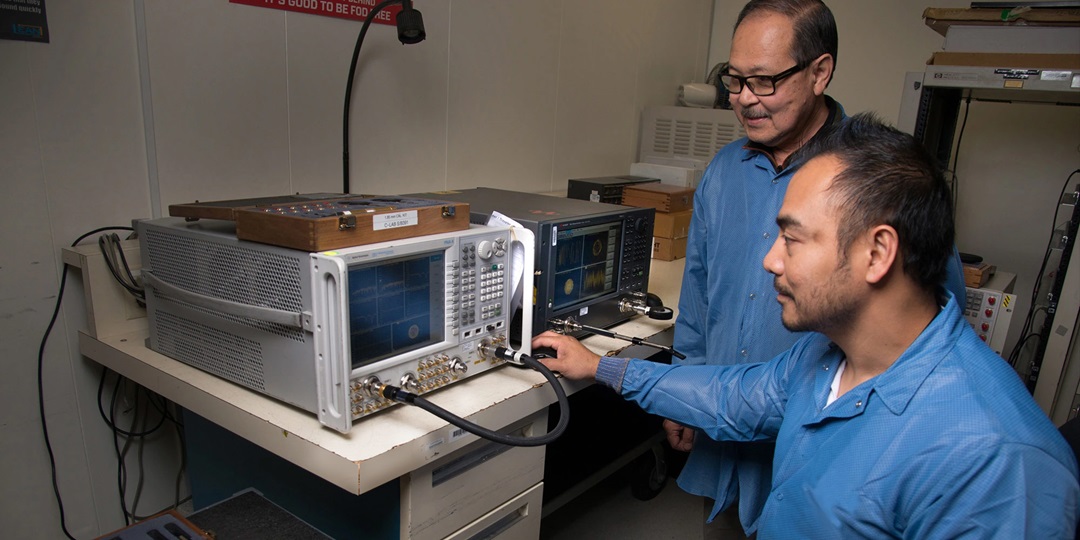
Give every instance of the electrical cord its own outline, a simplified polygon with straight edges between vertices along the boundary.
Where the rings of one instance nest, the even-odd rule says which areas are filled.
[[[518,361],[542,374],[551,385],[556,395],[559,406],[559,420],[555,428],[542,436],[526,437],[502,434],[483,427],[457,416],[419,396],[390,385],[383,386],[379,392],[388,399],[416,406],[455,426],[463,429],[490,441],[507,445],[528,447],[545,445],[554,441],[564,433],[569,421],[569,404],[565,391],[552,371],[540,362],[525,354],[513,352],[504,347],[496,347],[495,352],[496,356],[513,361]]]
[[[53,312],[40,344],[37,361],[37,378],[39,415],[44,440],[48,454],[51,474],[51,481],[60,516],[60,524],[63,532],[68,539],[75,540],[74,536],[67,529],[65,512],[61,494],[58,487],[55,457],[49,434],[45,411],[43,381],[44,351],[50,334],[58,317],[66,286],[68,266],[64,264],[59,289]],[[76,247],[81,241],[88,237],[101,232],[113,230],[134,230],[130,227],[121,227],[114,226],[95,229],[78,237],[70,246]]]
[[[1061,201],[1068,186],[1073,176],[1080,173],[1080,169],[1076,169],[1069,174],[1063,184],[1057,200],[1056,208],[1052,219],[1050,236],[1032,290],[1029,309],[1020,333],[1021,337],[1011,351],[1008,360],[1013,367],[1017,367],[1024,344],[1031,338],[1036,336],[1043,338],[1040,332],[1032,332],[1034,317],[1040,310],[1047,311],[1047,306],[1037,306],[1038,295],[1046,272],[1046,266],[1049,260],[1058,226],[1058,217],[1061,207]],[[1080,200],[1075,203],[1080,205]]]
[[[955,152],[953,154],[953,165],[951,171],[951,177],[950,186],[952,201],[954,212],[957,207],[959,198],[958,177],[956,173],[960,153],[961,145],[969,115],[970,106],[972,99],[970,93],[966,97],[965,103],[964,116],[957,139]]]
[[[99,382],[98,395],[98,411],[107,426],[114,432],[114,450],[117,454],[118,464],[118,476],[117,483],[123,513],[127,522],[137,522],[169,509],[177,508],[184,502],[190,499],[190,495],[182,499],[180,495],[184,473],[186,469],[186,450],[183,440],[182,424],[168,410],[168,400],[140,385],[136,385],[135,396],[135,416],[141,418],[143,424],[139,430],[135,430],[135,418],[128,431],[117,425],[115,415],[117,399],[123,393],[123,387],[129,380],[117,374],[110,402],[110,410],[107,414],[103,407],[102,400],[107,374],[112,371],[104,368]],[[145,439],[159,431],[166,420],[175,426],[180,449],[180,463],[177,473],[174,504],[148,515],[141,515],[136,512],[144,477],[143,473],[142,456],[145,446]],[[138,448],[140,474],[135,497],[129,510],[127,507],[127,482],[126,457],[135,438],[140,440]],[[141,402],[149,403],[159,416],[154,426],[148,428],[151,416],[139,414]],[[123,449],[119,445],[117,437],[126,437]],[[162,403],[158,404],[156,399],[160,399]]]
[[[115,424],[112,418],[113,410],[106,414],[102,406],[101,399],[103,395],[104,385],[107,373],[112,372],[108,368],[104,368],[99,382],[98,395],[98,407],[99,413],[105,423],[114,433],[122,436],[135,438],[148,436],[158,430],[167,418],[164,414],[157,424],[149,431],[136,432],[132,432],[124,430]],[[117,392],[117,388],[124,379],[121,375],[117,374],[117,380],[115,384],[113,392],[115,396]]]
[[[137,522],[142,520],[150,516],[139,516],[137,509],[140,502],[145,484],[145,467],[144,456],[146,444],[139,444],[137,451],[138,477],[136,484],[135,494],[131,506],[130,512],[133,519]],[[147,416],[143,416],[142,423],[142,428],[145,429],[147,421]]]
[[[131,525],[131,521],[132,513],[128,511],[126,503],[127,470],[126,463],[126,455],[135,437],[126,437],[122,450],[118,441],[119,435],[114,431],[113,437],[114,449],[116,453],[118,465],[117,470],[117,482],[120,502],[125,521],[125,525]],[[114,415],[116,407],[116,401],[119,395],[119,388],[124,380],[121,378],[114,390],[110,405],[110,418],[112,425],[115,425],[115,419]],[[132,416],[130,428],[133,432],[139,419],[139,412],[137,408]]]
[[[1020,333],[1021,337],[1014,346],[1008,357],[1008,363],[1015,368],[1019,367],[1020,358],[1023,353],[1023,348],[1030,339],[1034,337],[1041,337],[1041,334],[1037,332],[1031,332],[1032,323],[1037,310],[1029,310]]]
[[[119,237],[113,233],[98,238],[98,243],[107,267],[117,282],[137,299],[142,306],[145,302],[145,292],[134,277],[123,251]],[[120,274],[120,269],[124,269],[124,274]]]
[[[76,540],[67,527],[65,508],[58,484],[55,454],[52,447],[45,411],[44,396],[44,354],[46,345],[57,320],[66,289],[68,265],[64,264],[62,270],[59,288],[53,311],[39,347],[37,359],[37,380],[39,417],[50,466],[51,482],[60,517],[60,526],[66,538]],[[153,398],[154,394],[142,387],[137,387],[146,395],[146,399],[163,416],[153,428],[146,429],[147,417],[143,416],[143,431],[134,431],[134,422],[129,430],[125,430],[116,425],[112,410],[108,416],[102,408],[105,378],[109,370],[104,367],[98,390],[98,409],[107,426],[114,432],[114,449],[121,453],[115,436],[128,437],[127,448],[135,437],[142,439],[158,430],[166,418],[174,423],[181,443],[181,463],[177,478],[175,497],[176,503],[172,508],[178,507],[191,496],[181,500],[180,489],[186,464],[186,453],[183,445],[182,424],[169,414],[166,399],[161,397],[163,404],[160,408]],[[144,298],[143,291],[131,271],[118,236],[113,233],[99,237],[98,243],[107,266],[116,280],[142,304]],[[134,511],[128,512],[123,498],[126,471],[122,459],[118,469],[118,481],[121,494],[121,505],[125,514],[125,522],[130,517],[141,519]],[[129,226],[109,226],[92,230],[78,237],[70,246],[75,247],[91,235],[114,230],[133,231]],[[123,378],[117,374],[117,382],[114,388],[114,399]]]

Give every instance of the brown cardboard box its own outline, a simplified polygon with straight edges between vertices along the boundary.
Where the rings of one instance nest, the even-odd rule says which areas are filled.
[[[694,188],[664,184],[645,184],[641,185],[626,186],[623,191],[623,197],[622,204],[628,206],[654,208],[661,212],[677,212],[692,209]]]
[[[934,53],[926,64],[936,66],[960,66],[1006,68],[1025,68],[1075,70],[1080,70],[1080,54],[1019,53],[992,53],[939,51]]]
[[[685,210],[683,211],[670,213],[662,212],[656,212],[655,218],[653,235],[657,237],[676,239],[687,237],[692,216],[692,210]]]
[[[965,281],[965,285],[970,288],[979,288],[986,284],[989,279],[996,271],[996,266],[985,263],[977,264],[964,264],[963,269]]]
[[[659,260],[670,261],[686,257],[687,242],[687,238],[673,239],[658,237],[653,237],[653,250],[652,257]]]
[[[923,16],[925,24],[945,37],[949,26],[956,25],[1000,26],[1077,26],[1080,21],[1080,9],[1066,8],[1059,9],[1051,8],[1041,8],[1025,10],[1017,9],[985,8],[931,8],[924,9]]]

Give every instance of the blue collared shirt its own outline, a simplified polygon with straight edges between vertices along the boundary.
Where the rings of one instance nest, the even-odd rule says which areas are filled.
[[[724,365],[765,362],[792,346],[803,334],[789,332],[782,326],[780,305],[776,302],[772,275],[763,269],[763,260],[775,240],[778,229],[775,220],[790,180],[798,166],[798,155],[789,158],[790,165],[779,172],[764,152],[754,149],[745,138],[725,146],[711,161],[696,191],[673,346],[688,357],[679,364]],[[685,491],[717,500],[709,520],[738,497],[740,504],[739,513],[744,529],[752,534],[768,493],[772,472],[772,443],[743,443],[717,442],[699,434],[678,482]],[[958,254],[954,254],[947,281],[948,289],[961,296],[966,293]],[[831,114],[827,126],[844,119],[843,107],[828,98]]]
[[[887,371],[851,390],[826,407],[831,382],[844,353],[821,334],[805,334],[792,348],[768,362],[730,366],[669,366],[645,361],[603,358],[597,378],[649,412],[698,428],[717,440],[776,441],[775,472],[758,526],[759,538],[1074,538],[1080,507],[1077,463],[1071,449],[1027,391],[1015,371],[980,340],[963,317],[952,293],[946,293],[950,300],[933,321]]]

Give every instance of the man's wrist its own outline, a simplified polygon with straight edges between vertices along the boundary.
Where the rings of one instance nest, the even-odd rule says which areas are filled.
[[[629,359],[602,356],[596,370],[595,380],[599,383],[609,387],[618,392],[622,390],[621,389],[623,379]]]

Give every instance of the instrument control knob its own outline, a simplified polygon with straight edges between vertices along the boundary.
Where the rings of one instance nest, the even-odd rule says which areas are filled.
[[[477,247],[477,256],[484,260],[488,259],[492,256],[494,249],[492,242],[485,240],[479,243]]]

